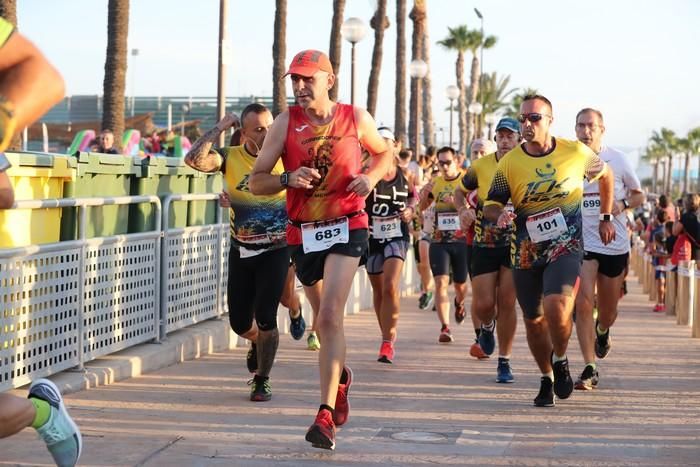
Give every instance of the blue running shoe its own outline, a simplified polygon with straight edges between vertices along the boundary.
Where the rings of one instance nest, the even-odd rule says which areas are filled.
[[[509,360],[510,359],[499,357],[498,361],[497,372],[497,383],[513,383],[514,379],[511,368]]]
[[[37,428],[37,432],[44,441],[57,466],[62,467],[71,467],[75,466],[80,456],[82,448],[82,438],[79,429],[67,412],[60,392],[52,381],[45,379],[38,379],[31,384],[28,397],[44,400],[51,406],[51,412],[48,421],[42,426]]]
[[[491,330],[486,330],[482,323],[478,340],[481,347],[483,351],[486,355],[492,355],[495,349],[495,338],[494,334],[495,326],[495,321]]]
[[[301,309],[299,310],[299,314],[295,319],[291,315],[291,309],[290,312],[290,332],[294,340],[300,340],[304,336],[306,325]]]

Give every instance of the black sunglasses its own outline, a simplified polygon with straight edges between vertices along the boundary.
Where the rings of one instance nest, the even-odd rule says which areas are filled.
[[[526,120],[532,123],[538,122],[539,121],[544,117],[550,117],[549,115],[537,113],[531,113],[527,114],[520,114],[518,117],[518,121],[523,124]]]
[[[453,160],[452,159],[447,161],[443,160],[438,160],[438,164],[442,165],[443,166],[448,166],[452,164],[453,162]]]

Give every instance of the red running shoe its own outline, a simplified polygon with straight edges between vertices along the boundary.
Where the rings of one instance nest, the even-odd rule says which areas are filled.
[[[488,359],[489,357],[482,349],[478,342],[475,342],[471,345],[469,353],[471,356],[476,358],[480,360],[483,359]]]
[[[340,380],[336,397],[335,410],[333,421],[336,426],[341,426],[346,423],[349,417],[350,406],[348,396],[349,389],[352,383],[353,375],[352,371],[349,366],[345,365],[341,374]]]
[[[389,341],[383,341],[381,345],[378,358],[378,362],[387,363],[391,364],[393,361],[395,352],[393,342]]]
[[[306,441],[311,442],[313,447],[331,450],[334,450],[335,446],[335,427],[330,410],[323,409],[318,412],[314,422],[308,430],[305,437]]]

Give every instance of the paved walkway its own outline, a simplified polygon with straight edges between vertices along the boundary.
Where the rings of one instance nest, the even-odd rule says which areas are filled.
[[[690,339],[690,330],[676,325],[673,318],[654,313],[633,278],[630,295],[622,301],[620,317],[613,331],[613,351],[601,365],[600,389],[590,392],[576,391],[570,399],[558,402],[555,408],[533,408],[532,401],[539,386],[539,375],[527,347],[521,321],[513,356],[516,384],[495,384],[495,359],[477,362],[466,354],[474,332],[466,324],[456,329],[456,342],[445,346],[437,345],[438,325],[434,312],[417,310],[415,297],[402,300],[397,360],[392,366],[377,363],[378,331],[373,312],[363,312],[345,321],[349,344],[348,361],[355,371],[350,422],[338,432],[336,452],[311,449],[303,436],[316,411],[318,396],[317,353],[307,351],[304,344],[282,335],[278,360],[273,371],[273,400],[267,403],[249,403],[244,348],[216,353],[115,384],[67,395],[67,403],[82,429],[85,445],[81,465],[176,466],[335,466],[489,465],[700,465],[700,340]],[[0,465],[49,465],[50,458],[30,429],[0,443]],[[583,368],[574,336],[569,354],[574,378]]]

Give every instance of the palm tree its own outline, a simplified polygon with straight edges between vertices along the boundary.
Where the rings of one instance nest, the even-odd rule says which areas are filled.
[[[684,155],[684,167],[681,193],[687,193],[691,192],[690,168],[693,156],[700,150],[700,127],[688,131],[686,138],[678,138],[678,151]]]
[[[409,145],[406,139],[406,41],[405,37],[406,21],[406,0],[397,0],[396,12],[397,24],[396,65],[395,65],[396,71],[395,98],[395,125],[394,123],[395,137],[405,146]]]
[[[367,96],[367,110],[371,115],[375,116],[378,93],[378,86],[381,69],[381,65],[383,54],[383,44],[384,30],[389,27],[389,20],[386,15],[387,5],[387,0],[377,0],[377,9],[370,22],[370,26],[375,30],[375,38],[372,59],[372,64],[369,78]]]
[[[287,101],[285,80],[282,78],[285,72],[286,44],[286,30],[287,0],[276,0],[276,7],[274,25],[273,56],[273,70],[272,74],[273,84],[273,93],[272,112],[274,116],[286,110],[287,106]]]
[[[662,127],[660,131],[654,131],[651,138],[652,142],[659,147],[662,152],[666,162],[662,179],[663,185],[662,184],[663,193],[670,194],[672,187],[673,178],[672,174],[674,153],[678,150],[678,141],[674,132],[668,128]]]
[[[696,156],[700,156],[700,127],[696,127],[688,132],[687,137],[689,144],[688,143],[689,154],[691,159]],[[697,191],[700,186],[700,166],[698,172],[698,179],[696,180],[696,184],[695,191]],[[690,183],[689,178],[686,184],[687,187],[686,192],[692,192]],[[686,178],[690,174],[689,165],[686,169]]]
[[[448,36],[444,39],[438,42],[438,44],[449,50],[457,51],[456,70],[456,82],[460,92],[457,111],[458,115],[459,137],[459,151],[465,155],[468,141],[467,126],[467,121],[466,90],[464,82],[464,54],[469,48],[468,29],[466,25],[462,25],[452,28],[448,28]]]
[[[428,66],[426,75],[423,79],[421,91],[422,97],[422,120],[424,141],[425,147],[435,146],[435,133],[432,108],[431,75],[430,68],[430,55],[429,51],[430,47],[428,28],[427,11],[427,4],[425,4],[425,10],[424,31],[422,41],[422,58]]]
[[[330,89],[329,94],[331,100],[336,101],[339,87],[339,82],[338,73],[340,68],[341,58],[341,40],[341,29],[343,21],[344,10],[345,4],[345,0],[333,0],[333,12],[332,25],[330,37],[329,55],[329,59],[336,75],[336,79],[333,88]]]
[[[499,77],[495,71],[490,74],[485,74],[481,79],[482,85],[477,96],[478,101],[483,104],[483,110],[480,116],[482,126],[486,115],[498,113],[509,106],[508,97],[518,89],[512,88],[507,90],[511,76]],[[491,125],[489,125],[488,139],[492,138]]]
[[[663,149],[659,146],[650,140],[642,156],[642,159],[652,166],[652,180],[651,192],[656,194],[659,175],[659,165],[662,159],[663,155]]]
[[[425,0],[414,0],[414,5],[408,17],[413,21],[412,46],[412,60],[422,59],[423,48],[422,43],[424,35],[426,20],[426,15]],[[411,77],[411,90],[409,106],[410,111],[409,120],[409,141],[412,143],[418,139],[415,134],[416,128],[416,120],[418,101],[418,79]],[[414,148],[416,156],[420,155],[420,147]]]
[[[108,37],[105,66],[105,72],[103,86],[104,102],[102,122],[102,129],[110,129],[114,132],[115,146],[120,146],[124,125],[125,83],[127,67],[127,45],[129,14],[129,0],[109,0],[108,7]]]
[[[526,96],[539,94],[539,91],[535,88],[527,87],[513,95],[511,99],[510,104],[506,112],[506,115],[513,118],[517,118],[520,113],[520,108],[523,101]]]
[[[469,50],[472,52],[472,59],[469,92],[469,104],[476,102],[478,93],[481,75],[480,64],[477,52],[481,49],[488,49],[492,47],[496,44],[497,40],[495,36],[484,36],[480,30],[473,30],[468,33]],[[479,137],[481,133],[481,125],[477,128],[471,128],[469,134],[475,137]],[[471,125],[471,118],[469,122]]]

